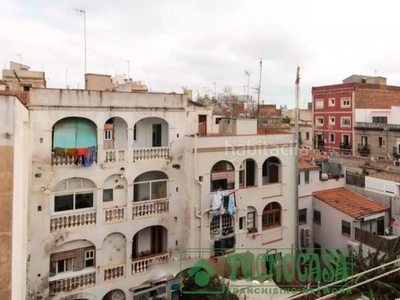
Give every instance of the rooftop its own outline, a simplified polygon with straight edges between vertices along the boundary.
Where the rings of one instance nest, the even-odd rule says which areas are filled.
[[[310,161],[313,159],[317,161],[324,161],[328,160],[328,156],[323,155],[318,153],[316,153],[309,149],[299,149],[299,158],[303,158],[301,159],[305,161]]]
[[[306,170],[318,170],[320,167],[316,165],[314,165],[305,161],[306,160],[300,159],[299,158],[298,169],[303,171]]]
[[[345,188],[337,188],[335,189],[326,190],[315,192],[314,191],[313,196],[331,206],[335,209],[340,211],[355,219],[361,218],[361,217],[375,213],[381,212],[389,209],[390,208],[379,203],[355,193],[350,191]]]
[[[400,183],[400,174],[392,172],[387,172],[383,171],[385,172],[378,172],[374,174],[369,175],[368,177],[370,177],[385,180]]]

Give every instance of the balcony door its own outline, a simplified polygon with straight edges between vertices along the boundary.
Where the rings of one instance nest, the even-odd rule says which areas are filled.
[[[363,146],[367,146],[368,144],[368,137],[366,136],[362,136],[361,139],[361,145]]]
[[[152,227],[151,228],[151,253],[154,254],[161,253],[163,252],[164,240],[164,228],[160,226],[154,226]]]
[[[154,147],[161,147],[162,133],[162,124],[153,124],[153,128],[152,145]]]
[[[349,145],[350,144],[350,140],[349,135],[343,135],[343,144],[345,145]]]

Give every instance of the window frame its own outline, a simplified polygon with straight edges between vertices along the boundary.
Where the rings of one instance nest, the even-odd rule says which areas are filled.
[[[311,183],[310,182],[310,172],[309,170],[305,170],[304,173],[304,180],[305,184]]]
[[[341,100],[341,108],[350,108],[351,106],[351,97],[342,97]],[[349,103],[350,104],[345,104],[345,101],[348,101]]]
[[[108,130],[104,130],[104,140],[107,141],[113,140],[113,130],[107,129]]]
[[[307,224],[307,208],[303,208],[305,209],[299,209],[298,216],[298,221],[299,225],[302,225]],[[299,220],[302,218],[303,219],[304,216],[304,220]],[[306,213],[301,213],[304,212]]]
[[[372,123],[381,124],[388,124],[388,117],[386,116],[372,116]],[[384,120],[387,122],[381,122],[379,121],[383,121]]]
[[[341,117],[341,127],[351,127],[351,117]],[[345,119],[346,120],[349,120],[349,124],[347,125],[344,124]]]
[[[351,223],[347,221],[342,220],[341,225],[341,234],[348,237],[351,237]],[[343,230],[346,229],[347,229],[347,227],[349,232]]]
[[[324,109],[324,99],[315,99],[315,109]],[[316,104],[321,103],[322,103],[322,106],[320,107]]]
[[[323,126],[324,124],[324,118],[322,117],[316,117],[315,122],[316,120],[316,126]],[[321,123],[317,121],[322,120],[322,123]]]
[[[282,209],[281,205],[277,202],[271,202],[264,207],[262,214],[262,230],[264,231],[282,226]],[[272,217],[272,225],[268,225],[269,222],[270,221],[270,217]],[[275,204],[279,205],[279,208],[275,207],[275,209],[273,204]],[[268,206],[272,206],[271,207],[267,209]],[[266,224],[268,224],[267,225],[263,225]]]
[[[138,202],[155,200],[159,200],[168,199],[169,191],[169,179],[158,179],[154,180],[142,181],[134,182],[133,185],[133,202],[137,203]],[[135,196],[136,196],[135,192],[136,186],[143,185],[145,184],[149,184],[149,198],[151,199],[145,200],[135,200]],[[152,186],[153,183],[158,183],[161,182],[165,182],[166,187],[165,196],[167,197],[153,199]]]
[[[252,229],[253,229],[257,228],[256,223],[256,215],[255,211],[251,212],[248,212],[247,215],[247,219],[246,226],[247,230]],[[249,219],[250,221],[252,217],[252,225],[254,226],[249,226]],[[251,214],[251,218],[249,217]]]
[[[381,148],[385,148],[386,146],[386,141],[384,137],[378,137],[378,146]]]
[[[306,135],[306,140],[310,140],[310,134],[307,130]]]
[[[64,214],[68,214],[74,212],[80,212],[89,211],[95,209],[96,207],[95,189],[84,189],[80,190],[72,190],[61,192],[57,192],[53,193],[52,210],[52,214],[55,215]],[[56,197],[61,196],[68,196],[70,195],[74,196],[73,197],[73,209],[69,210],[55,211],[55,206]],[[76,195],[83,194],[89,194],[91,193],[92,195],[93,203],[92,207],[91,207],[76,209]]]
[[[84,268],[90,268],[95,266],[95,250],[93,249],[89,249],[91,250],[85,250],[84,265],[85,265]],[[88,261],[92,261],[93,265],[92,266],[88,266],[87,263]],[[87,254],[90,254],[90,253],[93,255],[88,257]]]
[[[317,210],[314,209],[313,212],[313,223],[319,225],[321,225],[322,221],[322,218],[321,211]]]
[[[335,133],[330,133],[329,136],[329,142],[331,143],[335,143]],[[333,140],[332,138],[333,136]]]
[[[61,274],[69,272],[72,272],[74,269],[74,258],[69,258],[65,259],[59,260],[55,262],[55,275]],[[58,270],[59,262],[63,262],[64,264],[64,270],[65,271],[61,272]],[[68,268],[68,261],[71,261],[70,268],[69,270]]]
[[[210,221],[210,237],[213,238],[218,238],[223,235],[222,234],[224,228],[231,227],[234,229],[234,218],[227,213],[222,214],[214,215],[213,215]],[[213,223],[214,220],[218,220],[214,222]],[[218,229],[218,232],[215,231]],[[212,233],[215,232],[214,234]]]
[[[335,98],[329,98],[328,101],[328,106],[331,107],[335,107],[336,102],[335,104]],[[333,103],[330,102],[333,100]]]
[[[336,116],[329,116],[329,125],[335,125],[336,118],[334,117]],[[331,119],[333,119],[333,123],[332,120]]]

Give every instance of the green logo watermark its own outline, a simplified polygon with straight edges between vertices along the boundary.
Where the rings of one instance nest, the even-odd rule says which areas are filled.
[[[217,250],[203,249],[185,249],[181,254],[181,272],[180,285],[182,294],[223,294],[228,292],[235,293],[275,294],[282,293],[314,293],[316,289],[309,286],[305,290],[304,286],[311,282],[319,282],[323,285],[331,284],[331,286],[324,289],[323,292],[337,292],[340,285],[346,282],[348,277],[352,275],[352,264],[346,256],[348,249],[334,249],[334,251],[325,250],[323,254],[311,253],[303,253],[293,254],[291,249],[274,249],[272,253],[264,249],[236,249],[236,252],[220,256],[212,257]],[[196,253],[199,255],[208,251],[210,259],[201,258],[190,268],[184,273],[182,267],[183,255]],[[276,283],[284,283],[281,289]],[[304,283],[303,288],[295,282]],[[230,279],[228,285],[225,280],[220,278]],[[342,291],[347,294],[352,291]]]

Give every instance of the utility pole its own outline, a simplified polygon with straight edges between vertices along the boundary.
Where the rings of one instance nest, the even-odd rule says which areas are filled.
[[[249,101],[249,81],[251,73],[251,71],[247,71],[246,69],[245,73],[247,76],[247,93],[246,97],[248,103]]]
[[[298,197],[299,193],[298,194],[299,178],[298,162],[299,142],[299,108],[300,86],[300,68],[298,65],[297,70],[295,84],[296,85],[295,96],[296,103],[295,116],[295,139],[294,160],[295,158],[294,167],[294,174],[295,178],[294,182],[296,183],[295,190],[295,220],[296,224],[295,229],[295,251],[298,252],[299,240],[299,226],[298,221],[299,201]],[[297,252],[295,255],[297,256]]]
[[[260,60],[260,73],[259,78],[258,95],[258,100],[257,111],[258,121],[260,118],[260,98],[261,84],[262,68],[262,57]]]

